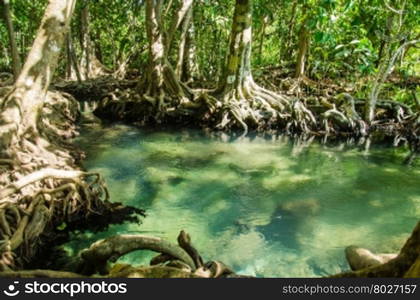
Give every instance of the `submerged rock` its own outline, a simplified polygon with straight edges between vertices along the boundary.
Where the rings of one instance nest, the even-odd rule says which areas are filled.
[[[286,211],[298,216],[310,216],[318,214],[321,208],[321,206],[318,200],[313,198],[308,198],[310,199],[296,200],[287,202],[280,205],[280,210]]]

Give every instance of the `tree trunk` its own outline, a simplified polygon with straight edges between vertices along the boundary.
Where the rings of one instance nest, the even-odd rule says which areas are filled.
[[[189,59],[189,48],[190,44],[187,43],[188,38],[190,33],[190,28],[192,25],[193,10],[193,6],[191,5],[182,23],[180,39],[180,44],[178,50],[178,58],[176,68],[176,74],[179,80],[180,79],[182,78],[185,70],[185,66],[189,66],[184,61]],[[188,74],[188,69],[187,72]]]
[[[258,49],[258,60],[261,64],[262,59],[262,55],[264,43],[264,41],[266,33],[266,28],[268,21],[268,17],[263,17],[262,20],[262,27],[260,37],[260,41]]]
[[[73,68],[72,64],[71,49],[71,37],[69,33],[66,36],[66,56],[67,60],[66,65],[66,80],[70,80],[71,78],[72,70]]]
[[[295,72],[295,78],[300,78],[304,76],[305,72],[305,68],[310,39],[309,31],[307,27],[307,21],[306,17],[301,26],[299,33],[298,51]]]
[[[396,62],[398,58],[402,56],[404,52],[407,48],[417,44],[420,42],[420,38],[415,40],[407,41],[397,49],[396,49],[394,53],[390,53],[390,55],[387,60],[383,60],[381,63],[369,95],[369,99],[366,101],[365,110],[365,121],[370,124],[374,121],[375,117],[375,111],[379,96],[382,90],[384,84],[387,78],[391,73]]]
[[[4,18],[7,28],[7,30],[9,38],[10,50],[12,58],[13,72],[15,81],[17,79],[20,73],[21,69],[21,62],[19,54],[17,48],[14,29],[10,10],[10,0],[2,0],[3,8],[3,12]]]
[[[386,78],[392,71],[394,64],[395,63],[391,63],[392,57],[392,53],[393,49],[392,42],[395,37],[399,33],[402,24],[396,20],[396,16],[394,12],[390,11],[387,18],[386,23],[385,30],[385,34],[381,43],[380,50],[378,54],[378,60],[376,63],[378,70],[369,95],[369,98],[366,102],[365,109],[365,113],[364,120],[369,124],[374,121],[377,101],[382,88],[382,84],[385,82]],[[387,4],[385,1],[385,7]]]
[[[163,0],[146,0],[146,19],[147,35],[149,43],[149,62],[147,74],[139,86],[142,97],[158,108],[159,111],[164,111],[166,106],[176,105],[184,100],[187,101],[186,96],[186,89],[181,85],[167,59],[166,53],[167,53],[164,41],[164,35],[161,14]]]
[[[95,52],[95,48],[92,42],[90,34],[90,20],[89,1],[85,0],[83,4],[84,5],[81,11],[80,18],[80,42],[82,51],[80,64],[81,70],[82,78],[86,80],[90,78],[94,78],[104,74],[105,73],[105,69],[101,62],[97,59]]]
[[[291,15],[290,19],[288,23],[289,27],[286,39],[284,45],[283,50],[281,53],[280,61],[282,61],[282,54],[285,53],[285,57],[290,57],[292,54],[292,46],[291,48],[293,31],[294,30],[296,22],[297,8],[298,4],[298,0],[295,0],[293,3]]]
[[[66,37],[66,52],[67,60],[66,73],[67,80],[73,80],[77,79],[79,83],[83,80],[82,79],[79,69],[78,63],[74,50],[71,33],[69,27],[69,31]]]
[[[34,133],[38,131],[37,126],[40,111],[43,105],[48,88],[58,61],[58,57],[64,40],[70,17],[74,7],[75,0],[57,1],[50,0],[44,16],[39,30],[25,64],[19,76],[16,81],[12,91],[7,97],[2,105],[4,109],[0,117],[9,127],[8,134],[8,138],[2,140],[3,143],[7,141],[3,146],[7,148],[13,143],[17,143],[19,139],[29,132]]]
[[[196,52],[195,35],[195,26],[193,20],[191,20],[191,23],[187,32],[185,44],[185,48],[184,59],[182,70],[180,77],[182,82],[190,83],[195,78],[199,78],[199,68],[197,60]]]
[[[83,5],[84,5],[81,11],[80,18],[80,23],[81,45],[82,52],[81,59],[81,64],[82,73],[85,80],[89,79],[91,71],[90,55],[91,53],[91,44],[89,26],[89,2],[84,0]]]
[[[258,86],[253,79],[251,67],[252,35],[252,0],[236,0],[235,10],[233,20],[230,41],[229,52],[224,72],[219,83],[219,87],[216,91],[216,97],[221,96],[222,104],[227,107],[222,121],[217,127],[224,128],[230,123],[238,125],[247,133],[249,124],[255,127],[259,127],[268,122],[277,122],[282,118],[286,116],[281,114],[285,109],[289,108],[289,100],[285,97]]]
[[[161,18],[161,12],[162,0],[146,0],[146,20],[147,34],[149,42],[149,75],[151,80],[149,89],[150,89],[149,93],[153,95],[160,94],[163,86],[164,82],[163,70],[166,63],[165,60],[166,60],[164,46]]]
[[[220,86],[225,93],[246,84],[248,81],[252,81],[251,62],[252,38],[252,0],[236,0],[236,3],[230,40],[229,55],[228,54],[227,64],[225,68],[224,75],[221,79]]]
[[[61,48],[62,48],[76,0],[50,0],[30,52],[21,72],[15,83],[1,104],[0,125],[0,237],[0,270],[16,269],[15,260],[22,262],[34,256],[42,234],[60,224],[69,221],[78,214],[87,216],[95,210],[104,208],[101,195],[107,195],[99,175],[82,172],[76,166],[75,150],[63,140],[74,135],[74,123],[78,112],[75,100],[68,96],[64,96],[56,92],[47,92],[57,64]],[[96,176],[95,182],[99,183],[100,193],[85,177]]]
[[[166,45],[167,53],[169,56],[172,46],[172,44],[175,33],[181,25],[186,17],[190,14],[190,12],[192,9],[193,1],[195,0],[182,0],[182,4],[180,9],[178,11],[174,16],[167,34],[166,41]]]

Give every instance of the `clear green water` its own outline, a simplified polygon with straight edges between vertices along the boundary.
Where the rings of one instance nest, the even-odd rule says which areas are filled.
[[[87,152],[86,168],[100,172],[106,177],[112,200],[146,209],[148,215],[142,225],[130,224],[111,226],[108,231],[98,234],[87,233],[75,235],[66,248],[74,252],[101,238],[115,234],[138,233],[160,236],[174,241],[181,228],[189,232],[195,245],[206,259],[221,260],[243,274],[270,277],[305,277],[320,276],[339,272],[348,268],[344,256],[344,247],[354,244],[382,252],[396,252],[409,235],[420,215],[420,167],[403,167],[404,150],[382,147],[375,148],[367,155],[355,147],[327,146],[314,142],[307,148],[284,137],[274,138],[247,138],[231,142],[227,136],[212,139],[194,131],[150,132],[119,125],[106,128],[90,129],[77,140]],[[121,261],[137,264],[147,264],[153,253],[139,251],[125,256]]]

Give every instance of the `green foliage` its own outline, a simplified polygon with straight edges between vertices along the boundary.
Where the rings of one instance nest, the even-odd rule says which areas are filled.
[[[291,74],[296,61],[300,28],[305,25],[310,34],[310,44],[307,56],[306,75],[317,80],[329,78],[356,82],[377,72],[379,63],[385,59],[404,41],[412,39],[420,34],[419,15],[415,0],[406,0],[390,1],[396,10],[406,1],[401,29],[395,25],[398,16],[387,8],[383,0],[253,0],[253,66],[256,71],[266,67],[279,65]],[[116,69],[121,62],[129,58],[130,67],[142,70],[147,62],[147,40],[145,26],[144,0],[78,0],[72,24],[72,37],[77,56],[80,56],[80,12],[83,5],[89,4],[91,37],[98,55],[104,65],[111,69]],[[230,0],[215,1],[207,0],[195,0],[194,5],[194,43],[196,50],[196,59],[202,75],[202,79],[214,83],[221,74],[225,60],[231,32],[234,1]],[[35,1],[13,0],[11,4],[18,47],[23,60],[30,48],[46,4],[46,0]],[[420,68],[418,63],[420,56],[418,49],[413,46],[397,64],[396,71],[405,78],[419,76]],[[5,26],[0,26],[0,72],[11,70],[11,60],[8,54],[8,38]],[[173,15],[177,12],[181,4],[181,0],[163,1],[163,21],[165,29],[169,29]],[[395,92],[395,97],[403,101],[409,101],[409,93]],[[172,51],[169,58],[172,63],[176,62],[177,51]],[[60,69],[64,73],[66,60],[62,59]],[[174,41],[178,47],[179,32]],[[387,36],[394,36],[394,40],[388,41]]]

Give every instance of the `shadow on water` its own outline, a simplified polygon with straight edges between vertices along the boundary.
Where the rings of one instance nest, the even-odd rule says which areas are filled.
[[[219,259],[244,274],[271,277],[309,277],[337,273],[347,268],[343,249],[350,244],[356,244],[382,252],[397,251],[410,233],[420,214],[420,199],[418,187],[420,171],[415,165],[409,168],[402,165],[407,151],[403,148],[375,147],[367,154],[353,144],[321,144],[313,140],[294,140],[283,136],[255,135],[240,139],[221,133],[210,135],[191,130],[162,131],[142,130],[120,125],[116,125],[85,131],[77,142],[87,151],[86,168],[104,174],[113,200],[146,209],[148,216],[141,225],[131,224],[111,226],[109,230],[98,234],[88,233],[76,235],[66,247],[68,251],[75,252],[98,239],[115,234],[130,233],[146,233],[174,240],[182,228],[190,233],[196,246],[207,259]],[[136,252],[122,258],[126,263],[147,264],[152,253]]]

